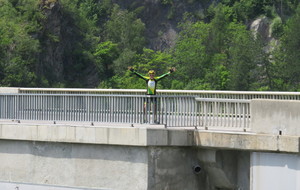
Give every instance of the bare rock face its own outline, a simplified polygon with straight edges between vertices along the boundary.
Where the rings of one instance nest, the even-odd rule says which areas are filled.
[[[270,28],[271,24],[271,21],[266,17],[261,17],[263,18],[258,18],[251,23],[250,25],[250,29],[253,33],[253,34],[256,38],[260,38],[265,46],[264,49],[267,52],[269,52],[273,50],[274,46],[278,45],[278,40],[276,40],[273,36],[272,38],[272,33]]]
[[[250,30],[254,32],[253,33],[257,38],[258,36],[265,42],[271,41],[270,40],[271,36],[269,31],[270,25],[269,20],[265,17],[261,18],[259,18],[253,21],[250,25]]]
[[[175,43],[178,33],[176,30],[176,28],[173,28],[170,24],[165,30],[165,31],[160,34],[156,37],[154,38],[151,44],[152,48],[156,50],[161,50],[172,47],[176,44]]]
[[[96,87],[99,81],[99,77],[94,64],[86,60],[82,60],[84,56],[81,56],[82,51],[80,42],[82,42],[84,37],[73,18],[66,10],[65,12],[58,0],[41,0],[40,7],[45,17],[42,24],[42,30],[39,36],[40,42],[43,50],[40,52],[39,63],[37,67],[37,73],[39,76],[43,76],[49,81],[51,86],[60,84],[61,83],[72,84],[72,86],[84,87]]]
[[[63,58],[64,44],[61,40],[63,39],[61,32],[63,17],[61,10],[61,5],[57,1],[53,1],[43,0],[40,5],[40,7],[44,14],[46,18],[43,23],[43,29],[40,35],[42,50],[43,50],[40,55],[40,59],[37,71],[39,75],[44,76],[48,79],[55,81],[63,81],[63,69],[64,67],[63,62]]]

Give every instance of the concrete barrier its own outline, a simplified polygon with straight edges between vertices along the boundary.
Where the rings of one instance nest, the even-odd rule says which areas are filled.
[[[0,93],[10,94],[15,93],[19,93],[20,92],[20,88],[12,87],[0,87]]]
[[[270,134],[277,135],[300,136],[300,101],[292,100],[251,100],[251,131],[257,133]]]

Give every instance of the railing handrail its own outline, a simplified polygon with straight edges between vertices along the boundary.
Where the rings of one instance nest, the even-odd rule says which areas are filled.
[[[236,103],[251,103],[251,100],[233,99],[227,99],[211,98],[195,98],[196,101],[207,102],[221,102]]]
[[[38,96],[67,96],[88,97],[126,97],[142,97],[151,98],[149,97],[156,98],[175,98],[179,96],[175,95],[151,95],[143,94],[145,95],[127,94],[41,94],[27,93],[23,94],[9,93],[1,93],[0,96]],[[198,96],[190,95],[181,95],[180,98],[195,98]]]
[[[278,91],[232,91],[210,90],[169,90],[159,89],[158,88],[157,93],[170,93],[199,94],[224,94],[245,95],[252,95],[250,94],[257,95],[300,95],[300,92],[296,92]],[[21,88],[17,88],[20,92],[25,91],[39,91],[60,92],[106,92],[110,93],[119,92],[125,93],[123,92],[131,92],[144,93],[147,91],[144,89],[100,89],[70,88],[27,88],[19,87]]]
[[[277,91],[232,91],[212,90],[172,90],[158,89],[157,92],[160,93],[179,93],[200,94],[227,94],[244,95],[242,94],[249,95],[251,94],[256,95],[300,95],[300,92]],[[39,91],[60,92],[105,92],[109,93],[120,92],[124,93],[125,92],[131,92],[144,93],[147,91],[144,89],[101,89],[81,88],[39,88],[19,87],[0,87],[0,91],[2,89],[7,89],[19,91],[21,92],[26,91],[32,91],[34,92]]]

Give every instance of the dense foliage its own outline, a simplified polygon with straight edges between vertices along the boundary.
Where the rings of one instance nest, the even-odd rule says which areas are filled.
[[[299,91],[300,87],[300,7],[297,0],[233,0],[205,1],[207,6],[202,10],[187,12],[181,15],[176,15],[176,3],[172,0],[162,0],[158,2],[166,11],[166,19],[174,21],[180,20],[177,25],[178,34],[173,46],[163,49],[151,49],[149,45],[149,23],[152,15],[147,17],[141,13],[148,8],[146,4],[138,6],[132,1],[130,6],[114,3],[110,0],[97,1],[89,0],[0,0],[0,86],[63,87],[133,88],[144,88],[145,84],[134,76],[127,70],[127,66],[133,66],[138,72],[146,74],[148,70],[153,69],[159,74],[167,72],[169,67],[176,67],[178,71],[159,83],[159,88],[177,89],[218,90],[266,90]],[[256,18],[263,18],[268,20],[270,29],[269,36],[271,40],[267,43],[258,35],[249,30],[249,26]],[[196,4],[204,1],[192,0],[185,4]],[[162,29],[156,36],[163,36]],[[182,18],[173,18],[177,16]]]

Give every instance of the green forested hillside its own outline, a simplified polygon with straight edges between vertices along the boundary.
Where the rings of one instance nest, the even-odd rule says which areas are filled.
[[[186,1],[168,0],[151,0],[147,1],[135,0],[0,0],[0,86],[43,87],[135,88],[144,88],[144,83],[135,77],[127,70],[127,66],[132,66],[140,72],[146,74],[149,69],[155,69],[159,75],[167,71],[169,67],[176,67],[177,71],[170,77],[160,82],[159,88],[174,89],[221,90],[265,90],[300,91],[300,8],[298,0],[190,0]]]

